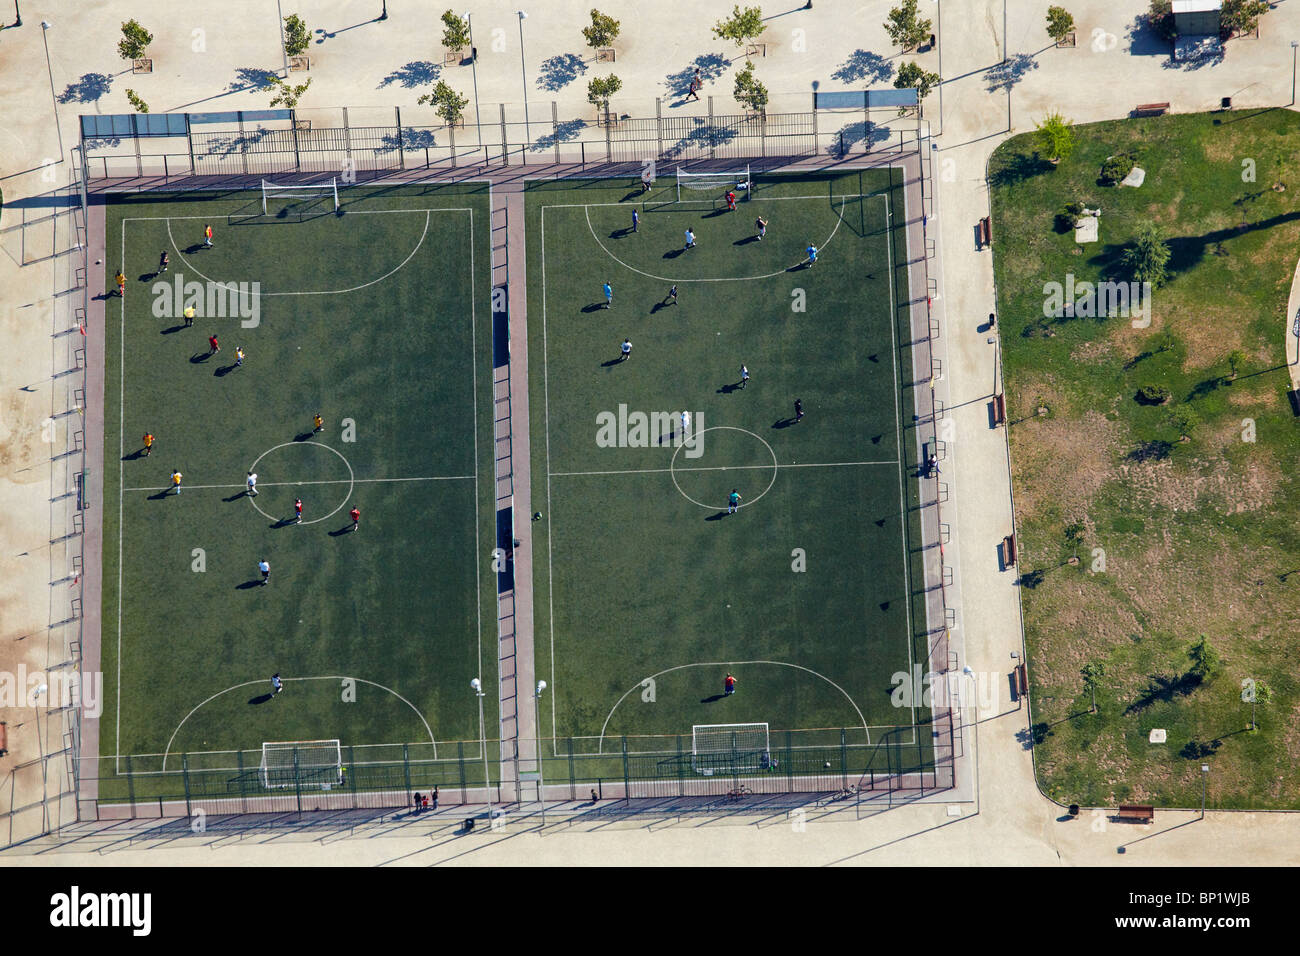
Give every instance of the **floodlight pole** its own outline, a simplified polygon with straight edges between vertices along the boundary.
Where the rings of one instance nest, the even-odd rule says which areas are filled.
[[[287,48],[285,43],[284,22],[281,5],[281,0],[276,0],[277,4],[277,20],[279,28],[284,71],[286,80],[290,73],[288,59]]]
[[[474,92],[476,124],[478,141],[480,152],[483,148],[481,119],[480,115],[479,96],[477,86],[477,56],[472,34],[472,14],[466,11],[465,16],[471,49],[471,64]],[[486,163],[486,154],[483,159]]]
[[[1294,106],[1296,101],[1296,56],[1297,48],[1300,47],[1300,42],[1292,40],[1291,47],[1293,51],[1293,77],[1291,101],[1289,105]]]
[[[48,21],[41,21],[42,36],[53,102],[59,146],[59,162],[63,162],[63,145],[61,129],[58,112],[58,100],[56,95],[52,73],[52,67],[48,50],[48,41],[47,34],[52,24]]]
[[[526,66],[524,50],[523,22],[529,15],[520,9],[517,13],[519,21],[519,26],[521,49],[521,75],[523,83],[523,90],[525,117],[525,141],[530,141],[530,131],[528,107]]]
[[[13,26],[18,27],[22,26],[22,22],[21,13],[19,7],[19,0],[15,0],[15,4],[16,20]]]
[[[541,822],[543,829],[545,826],[544,776],[542,762],[542,752],[540,744],[540,698],[547,685],[543,679],[537,683],[534,699],[535,711],[535,737],[539,801],[541,805]]]
[[[383,3],[381,15],[376,20],[382,21],[386,20],[388,16],[387,11],[386,4],[386,0],[383,0]]]
[[[1201,768],[1202,774],[1203,788],[1201,814],[1201,819],[1204,819],[1206,802],[1206,781],[1207,781],[1210,768],[1208,764],[1202,764]]]
[[[493,809],[488,758],[487,757],[483,700],[485,696],[479,678],[471,680],[471,686],[474,690],[478,698],[481,747],[485,772],[485,787],[489,809],[488,817],[490,826],[493,819]]]

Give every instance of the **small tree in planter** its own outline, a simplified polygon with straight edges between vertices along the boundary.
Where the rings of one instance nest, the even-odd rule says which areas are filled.
[[[1256,717],[1256,705],[1269,703],[1273,696],[1270,687],[1262,681],[1248,679],[1243,682],[1242,700],[1250,702],[1252,706],[1251,724],[1250,729],[1253,734],[1258,728]]]
[[[1123,253],[1123,262],[1132,269],[1134,280],[1140,282],[1150,282],[1153,289],[1160,286],[1167,280],[1167,264],[1171,253],[1169,247],[1162,237],[1158,228],[1152,223],[1146,223],[1140,228],[1132,246]]]
[[[1071,124],[1057,111],[1045,117],[1043,121],[1036,124],[1038,145],[1041,152],[1045,154],[1050,162],[1055,166],[1072,154],[1075,144],[1074,136]]]
[[[595,77],[588,83],[588,101],[598,108],[598,124],[602,121],[602,113],[606,124],[609,120],[609,99],[622,88],[622,79],[611,73],[608,77]]]
[[[1224,40],[1233,36],[1249,34],[1257,30],[1259,18],[1270,9],[1270,4],[1264,0],[1223,0],[1221,11],[1221,26],[1220,35]]]
[[[449,9],[442,14],[441,19],[445,27],[442,38],[442,43],[449,53],[448,57],[444,58],[444,62],[459,61],[463,50],[470,44],[469,25],[467,20]]]
[[[715,24],[712,31],[716,37],[733,41],[740,48],[750,43],[764,31],[761,7],[747,7],[742,10],[738,5],[734,5],[732,16]]]
[[[590,12],[592,22],[590,26],[583,28],[582,32],[588,46],[595,50],[597,62],[603,59],[614,60],[612,45],[620,31],[620,22],[594,8]]]
[[[737,101],[741,103],[746,109],[759,114],[763,114],[769,99],[767,87],[754,77],[754,66],[752,62],[747,61],[744,69],[739,72],[736,76],[733,94]]]
[[[1058,46],[1062,46],[1075,30],[1075,22],[1071,14],[1063,8],[1058,6],[1050,6],[1047,12],[1047,31],[1050,37],[1055,41]]]
[[[899,6],[893,8],[889,11],[887,21],[883,25],[893,42],[901,47],[905,53],[917,47],[930,35],[931,21],[927,19],[923,20],[919,18],[917,0],[902,0]]]
[[[916,62],[909,62],[899,67],[893,86],[898,89],[913,88],[917,90],[918,100],[922,100],[941,82],[941,78],[936,74],[925,71]],[[909,108],[905,107],[900,110],[900,115],[906,112]]]
[[[284,17],[284,46],[286,54],[293,62],[290,69],[308,69],[311,61],[305,55],[310,43],[310,32],[303,19],[295,14]]]
[[[469,101],[467,97],[462,96],[444,81],[439,80],[432,92],[422,95],[417,102],[422,105],[431,104],[435,107],[435,111],[451,128],[460,124]]]
[[[149,113],[149,108],[146,102],[131,89],[127,89],[125,92],[128,100],[134,109],[139,113],[145,114]]]
[[[269,75],[262,90],[275,92],[270,104],[272,108],[282,107],[290,110],[295,109],[300,98],[308,89],[312,81],[309,77],[302,85],[293,86],[284,79],[274,75]]]
[[[121,58],[132,61],[134,73],[152,72],[152,62],[146,55],[148,46],[154,37],[134,19],[122,23],[121,29],[124,38],[118,43],[118,51]]]

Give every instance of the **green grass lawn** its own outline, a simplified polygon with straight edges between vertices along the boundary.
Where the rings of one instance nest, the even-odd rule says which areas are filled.
[[[898,174],[875,172],[765,182],[733,213],[708,193],[674,205],[671,186],[642,197],[638,185],[624,181],[537,184],[527,195],[530,367],[533,469],[535,600],[537,674],[550,682],[541,717],[541,734],[579,737],[577,752],[608,751],[617,735],[688,735],[695,724],[768,723],[772,731],[832,728],[818,743],[838,742],[843,727],[854,745],[882,739],[882,729],[928,721],[928,711],[891,706],[891,676],[926,656],[924,605],[912,597],[916,539],[916,466],[910,384],[904,238],[900,228],[903,212]],[[822,249],[815,268],[801,268],[809,241]],[[760,215],[770,221],[766,238],[758,242],[753,222]],[[742,497],[738,512],[727,514],[727,496],[735,488]],[[680,411],[691,411],[690,441],[683,442]],[[738,679],[736,695],[721,696],[728,671]],[[613,308],[603,308],[605,281],[613,287]],[[671,737],[633,746],[673,748]],[[695,232],[697,248],[684,250],[686,228]],[[801,399],[806,418],[794,422],[794,399]],[[623,340],[633,343],[629,360],[619,360]],[[639,232],[630,231],[633,208],[641,214]],[[679,288],[676,304],[664,300],[671,285]],[[637,431],[636,413],[647,415],[649,426]],[[752,377],[740,388],[742,363]]]
[[[1019,535],[1038,773],[1045,792],[1061,801],[1100,805],[1131,801],[1183,806],[1200,804],[1202,762],[1213,766],[1208,799],[1215,806],[1289,808],[1300,806],[1300,740],[1292,729],[1300,696],[1295,677],[1295,594],[1300,547],[1293,506],[1300,433],[1286,400],[1286,302],[1300,244],[1300,218],[1288,166],[1300,146],[1300,119],[1285,110],[1166,117],[1081,126],[1075,153],[1055,169],[1035,157],[1029,136],[1011,138],[991,158],[995,258]],[[1120,256],[1144,222],[1157,223],[1170,247],[1169,282],[1153,292],[1150,327],[1135,327],[1129,317],[1045,317],[1045,283],[1130,278]],[[1070,200],[1101,208],[1099,244],[1082,246],[1052,225],[1055,214]],[[1147,178],[1138,190],[1098,185],[1103,160],[1132,149]],[[1207,680],[1193,675],[1186,648],[1202,633],[1223,658],[1221,669]],[[1249,678],[1267,683],[1274,699],[1257,710],[1261,729],[1252,733],[1241,683]],[[1094,714],[1079,671],[1090,660],[1104,665]],[[1160,405],[1137,402],[1139,387],[1166,388],[1170,401]],[[1068,545],[1064,529],[1081,524],[1082,542]],[[1168,744],[1148,743],[1153,728],[1168,730]]]
[[[494,538],[487,193],[476,188],[344,190],[341,214],[315,201],[276,203],[281,215],[261,216],[258,193],[117,198],[108,207],[105,289],[121,262],[128,279],[125,300],[107,300],[103,667],[108,691],[100,735],[102,793],[127,754],[137,769],[160,769],[164,752],[173,771],[181,752],[257,750],[264,741],[340,739],[345,747],[413,743],[431,757],[430,741],[479,740],[478,704],[467,685],[472,676],[495,688],[495,581],[487,560]],[[203,280],[261,283],[257,318],[214,317],[204,300],[190,328],[166,289]],[[181,495],[165,493],[174,467],[184,474]],[[205,221],[216,231],[212,249],[197,248]],[[496,694],[486,698],[489,737],[495,734]],[[171,252],[169,272],[154,279],[161,249]],[[270,676],[279,672],[286,690],[269,700]],[[257,497],[244,494],[249,469],[259,475]],[[151,456],[140,454],[145,431],[156,438]],[[265,587],[256,563],[264,557],[272,567]],[[302,524],[292,522],[295,497],[304,501]],[[222,351],[208,357],[208,335],[217,334]],[[360,528],[351,532],[348,510],[361,509]],[[319,410],[325,428],[313,434],[312,415]]]

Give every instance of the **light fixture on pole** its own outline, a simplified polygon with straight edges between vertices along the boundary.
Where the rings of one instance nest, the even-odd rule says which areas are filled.
[[[471,13],[467,11],[464,15],[467,24],[471,53],[470,59],[473,81],[475,108],[476,124],[479,148],[483,149],[482,136],[482,128],[479,103],[479,96],[477,88],[477,53],[472,34],[472,18]]]
[[[539,680],[536,686],[536,692],[534,697],[535,711],[535,737],[538,783],[538,794],[541,807],[541,818],[542,826],[545,827],[544,777],[542,763],[542,752],[540,744],[540,698],[542,693],[547,687],[547,683],[543,680]]]
[[[523,81],[524,111],[525,109],[525,141],[530,139],[528,104],[526,66],[524,53],[523,22],[528,16],[525,11],[519,10],[517,13],[519,19],[519,23],[521,50],[521,73]]]
[[[1201,769],[1202,773],[1203,789],[1202,797],[1201,818],[1203,819],[1205,814],[1206,798],[1206,784],[1210,768],[1208,764],[1202,764]]]
[[[1293,51],[1293,77],[1291,101],[1290,105],[1294,105],[1296,101],[1296,52],[1298,47],[1300,47],[1300,42],[1292,40],[1290,45]]]
[[[481,746],[485,775],[485,786],[489,810],[489,822],[493,817],[493,810],[488,760],[486,746],[483,699],[486,695],[483,691],[480,679],[476,677],[471,680],[470,684],[479,700],[479,717]]]
[[[54,102],[55,122],[59,145],[59,162],[61,163],[64,157],[61,127],[58,114],[58,100],[55,91],[48,45],[47,31],[53,26],[49,21],[43,20],[41,24],[43,30],[42,35],[52,96]]]

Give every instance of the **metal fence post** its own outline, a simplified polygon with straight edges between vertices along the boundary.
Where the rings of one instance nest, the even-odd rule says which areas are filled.
[[[191,817],[191,799],[188,769],[188,754],[182,754],[182,775],[184,790],[186,810],[186,817]]]
[[[679,784],[679,796],[684,796],[684,771],[683,760],[684,754],[683,749],[682,734],[676,735],[677,745],[677,773]]]
[[[395,115],[397,135],[397,142],[399,162],[399,169],[405,169],[404,148],[400,115],[400,107],[395,106]]]
[[[461,804],[467,803],[467,788],[466,771],[464,755],[464,741],[457,741],[459,775],[461,795]]]
[[[656,123],[657,151],[656,158],[662,156],[664,151],[663,146],[662,98],[656,96]]]
[[[847,764],[847,736],[846,729],[841,728],[841,755],[842,785],[846,790],[848,785],[847,778],[848,767]]]
[[[131,810],[131,818],[135,819],[135,809],[136,805],[134,789],[134,781],[132,769],[132,758],[129,753],[126,757],[126,774],[128,790],[128,799]]]
[[[713,132],[714,122],[714,108],[713,95],[708,96],[708,120],[710,133],[709,134],[709,155],[710,159],[716,158],[716,148],[715,137]]]
[[[612,119],[609,111],[608,102],[606,102],[604,110],[605,116],[606,163],[612,162]]]
[[[504,103],[499,103],[500,113],[501,140],[503,165],[509,165],[505,112]]]
[[[352,805],[354,809],[357,808],[357,777],[354,746],[349,744],[348,753],[348,766],[353,771],[346,776],[351,780]]]
[[[552,117],[554,148],[554,162],[558,165],[560,162],[560,142],[558,118],[558,109],[557,102],[552,99]]]
[[[243,111],[238,111],[237,117],[239,130],[240,152],[243,172],[246,176],[249,172],[247,149],[247,142],[245,136],[245,130],[243,118]],[[291,110],[291,130],[294,125]],[[296,150],[296,136],[295,138],[295,152]]]
[[[409,744],[403,743],[403,763],[406,797],[405,803],[409,804],[412,797],[412,792],[411,777],[409,755]]]
[[[297,747],[293,748],[294,766],[294,779],[296,798],[297,812],[301,814],[302,810],[301,793],[302,793],[301,784],[299,758],[299,752]]]
[[[576,800],[576,778],[573,743],[573,739],[570,735],[567,739],[568,758],[570,781],[570,799]]]
[[[188,112],[184,116],[187,144],[191,170],[192,175],[198,173],[195,165],[192,132]],[[83,158],[84,156],[84,147],[83,149]]]
[[[819,155],[820,149],[818,135],[817,108],[817,94],[813,91],[812,96],[813,100],[812,113],[813,143],[812,155]]]
[[[237,779],[239,780],[240,790],[241,812],[247,812],[247,783],[245,776],[242,750],[236,750],[237,774]]]
[[[625,787],[625,802],[630,800],[630,789],[629,762],[627,744],[627,736],[623,735],[621,739],[622,745],[623,772]]]

